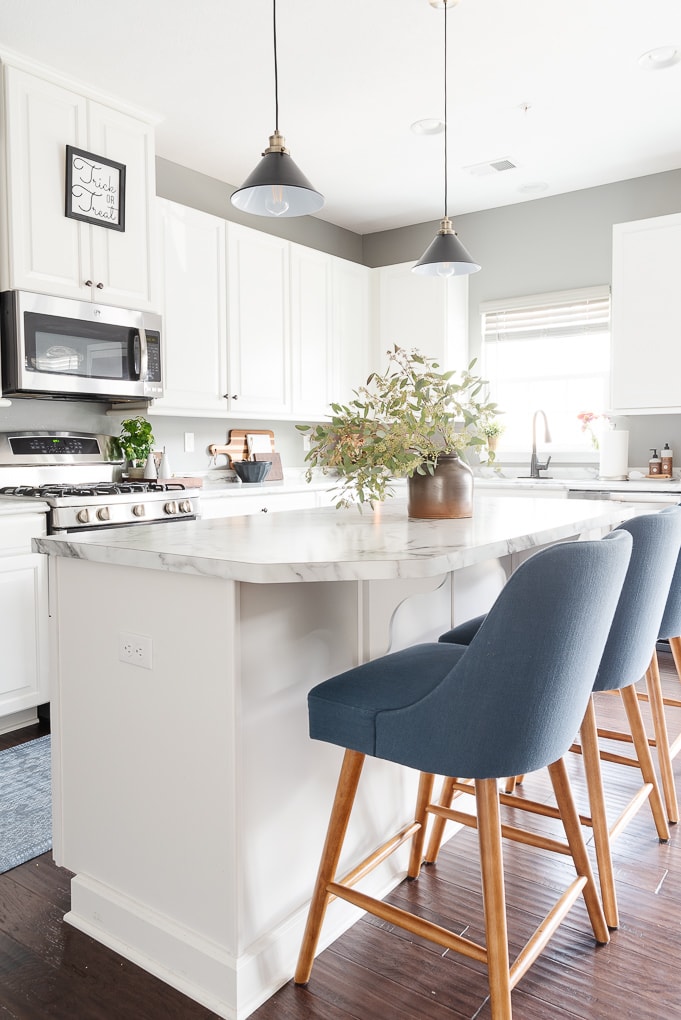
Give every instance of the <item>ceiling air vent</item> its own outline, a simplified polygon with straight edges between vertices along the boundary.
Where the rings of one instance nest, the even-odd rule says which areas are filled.
[[[474,176],[481,177],[491,175],[495,173],[511,170],[516,168],[516,164],[507,159],[499,159],[468,166],[463,169]]]

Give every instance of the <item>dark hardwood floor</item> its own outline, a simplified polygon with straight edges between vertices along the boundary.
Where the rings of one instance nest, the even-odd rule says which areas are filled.
[[[677,826],[668,844],[659,844],[647,805],[613,846],[621,921],[608,946],[595,946],[581,901],[576,905],[547,948],[512,994],[516,1020],[656,1020],[681,1016],[681,845]],[[215,1015],[62,922],[69,905],[69,873],[55,867],[48,853],[0,876],[0,1020],[33,1020],[44,1017],[73,1020],[201,1020]],[[253,1014],[253,1020],[490,1020],[485,968],[367,916],[317,958],[308,988],[297,988],[290,982]],[[475,833],[468,829],[447,842],[435,866],[424,868],[418,882],[405,882],[389,897],[394,903],[417,909],[427,917],[480,940],[481,904]],[[567,884],[570,864],[527,847],[506,844],[505,860],[511,953],[516,953],[557,890]],[[613,812],[635,782],[634,770],[604,765],[607,798]],[[527,778],[522,790],[535,799],[550,798],[548,779],[540,772]],[[604,696],[599,701],[599,719],[614,723],[620,715],[619,698]],[[568,755],[574,789],[581,806],[586,807],[579,757]],[[40,725],[0,737],[0,750],[46,731]],[[677,696],[681,691],[668,655],[662,655],[664,686]],[[671,714],[672,733],[681,732],[681,711]],[[534,817],[532,824],[544,829],[557,823]],[[681,755],[675,764],[681,791]]]

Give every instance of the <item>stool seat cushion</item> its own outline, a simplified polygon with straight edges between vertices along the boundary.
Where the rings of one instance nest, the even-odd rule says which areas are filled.
[[[429,643],[415,646],[384,656],[325,681],[313,688],[308,697],[310,736],[373,756],[377,756],[376,743],[376,721],[381,712],[412,705],[438,686],[465,651],[465,647]]]

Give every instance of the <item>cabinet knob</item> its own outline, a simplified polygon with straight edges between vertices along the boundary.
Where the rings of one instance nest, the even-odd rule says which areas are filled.
[[[90,287],[94,286],[93,285],[93,281],[91,280],[86,280],[85,282],[85,286]]]
[[[266,507],[262,507],[261,510],[261,512],[266,513],[268,512],[268,508]]]
[[[237,394],[232,394],[226,393],[223,395],[224,399],[230,399],[235,401],[239,399]]]
[[[96,285],[97,289],[101,290],[104,288],[104,284],[102,282],[98,282]]]

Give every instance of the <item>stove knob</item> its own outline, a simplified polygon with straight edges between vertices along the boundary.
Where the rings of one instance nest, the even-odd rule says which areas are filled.
[[[96,515],[99,521],[106,521],[110,520],[110,512],[109,508],[105,506],[100,508],[96,511]]]
[[[164,510],[166,514],[172,515],[177,514],[178,510],[176,501],[171,501],[164,504]]]
[[[146,512],[145,506],[142,504],[136,504],[138,505],[133,505],[132,510],[132,514],[137,517],[141,517],[145,516]]]
[[[192,512],[192,508],[191,501],[186,499],[179,502],[179,513],[189,514]]]
[[[76,518],[80,523],[87,524],[90,520],[90,516],[88,508],[83,508],[76,513]]]

